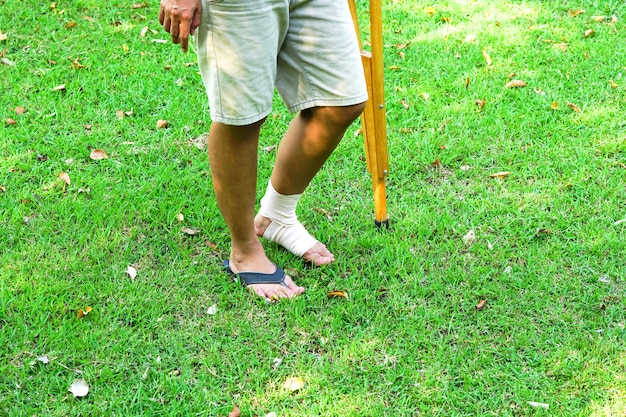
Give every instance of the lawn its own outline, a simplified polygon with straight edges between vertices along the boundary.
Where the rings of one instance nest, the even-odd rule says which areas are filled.
[[[265,244],[269,256],[308,289],[299,299],[268,304],[249,294],[226,276],[219,265],[229,254],[229,237],[214,199],[203,137],[210,127],[207,101],[193,51],[184,55],[157,24],[158,2],[75,0],[0,0],[0,376],[0,416],[94,416],[169,415],[227,416],[236,405],[244,416],[571,416],[625,416],[626,407],[626,4],[622,1],[573,1],[397,0],[384,2],[386,91],[390,168],[387,188],[391,230],[382,232],[373,225],[373,199],[357,122],[302,198],[298,217],[338,258],[333,265],[313,269],[274,244]],[[259,147],[259,193],[265,189],[278,143],[291,117],[278,99],[262,131]],[[80,378],[90,387],[87,396],[76,397],[67,389]],[[347,291],[348,299],[326,297],[333,290]],[[368,2],[359,2],[364,22]]]

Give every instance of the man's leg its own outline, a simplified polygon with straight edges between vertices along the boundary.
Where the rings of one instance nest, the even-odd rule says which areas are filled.
[[[218,205],[230,232],[231,242],[230,268],[234,272],[250,272],[271,273],[275,272],[275,266],[269,261],[255,232],[254,217],[257,171],[258,139],[261,122],[245,126],[234,126],[213,122],[209,133],[208,151],[215,193]],[[286,277],[287,287],[277,284],[258,284],[250,286],[255,293],[269,299],[291,297],[303,293],[305,289],[294,284],[290,277]]]
[[[293,252],[318,266],[334,262],[334,256],[323,244],[312,239],[300,224],[295,217],[295,206],[299,197],[339,143],[350,124],[360,115],[364,108],[364,103],[355,105],[342,107],[317,107],[301,111],[293,120],[279,146],[275,165],[271,177],[271,186],[285,203],[279,203],[286,207],[287,213],[282,212],[280,217],[272,218],[272,211],[262,209],[255,219],[256,234],[277,242],[291,250],[298,245],[293,240],[300,238],[314,243],[303,253]],[[267,193],[263,202],[274,194],[273,190]],[[271,201],[268,205],[273,206]]]

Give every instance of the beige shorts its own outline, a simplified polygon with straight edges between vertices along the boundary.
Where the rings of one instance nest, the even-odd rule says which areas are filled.
[[[261,120],[270,113],[275,87],[291,113],[317,106],[346,106],[361,103],[368,99],[357,39],[346,0],[203,0],[202,22],[196,34],[200,72],[206,88],[212,120],[229,125],[247,125]]]

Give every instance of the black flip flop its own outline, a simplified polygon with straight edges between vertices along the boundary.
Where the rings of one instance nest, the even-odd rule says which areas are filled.
[[[225,271],[233,278],[238,278],[242,286],[247,286],[255,284],[279,284],[285,287],[287,287],[285,280],[286,275],[283,269],[275,265],[277,270],[272,274],[252,272],[243,272],[235,273],[230,269],[229,260],[225,260],[222,264]]]

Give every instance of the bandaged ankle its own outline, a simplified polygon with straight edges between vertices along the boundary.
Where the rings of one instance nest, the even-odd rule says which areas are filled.
[[[297,256],[301,256],[318,242],[317,240],[309,234],[302,224],[298,220],[296,214],[296,207],[301,194],[287,195],[283,195],[277,192],[273,187],[270,180],[265,196],[261,200],[260,215],[271,220],[270,224],[265,231],[263,238],[279,244]]]

